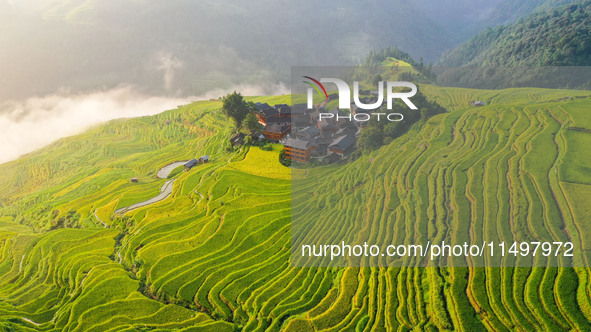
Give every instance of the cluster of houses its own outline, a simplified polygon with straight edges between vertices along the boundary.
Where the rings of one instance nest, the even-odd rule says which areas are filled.
[[[266,139],[279,141],[283,139],[289,132],[291,128],[292,110],[290,106],[285,104],[279,104],[272,107],[266,103],[265,104],[259,102],[255,104],[258,110],[256,114],[260,124],[264,126],[262,133]]]
[[[323,161],[332,162],[345,157],[355,150],[357,140],[364,122],[350,121],[341,110],[335,109],[328,112],[325,108],[326,103],[318,105],[309,110],[304,103],[291,106],[284,104],[280,104],[272,106],[260,102],[256,104],[257,110],[256,115],[260,124],[264,126],[262,135],[250,134],[255,139],[267,139],[271,141],[281,142],[284,146],[286,158],[306,164],[312,158]],[[235,135],[231,140],[233,145],[243,143],[244,136]],[[352,106],[351,114],[364,111]],[[330,113],[334,116],[320,117],[321,113],[326,114]],[[337,94],[329,96],[329,100],[337,98]],[[371,100],[364,100],[364,102],[371,102]]]

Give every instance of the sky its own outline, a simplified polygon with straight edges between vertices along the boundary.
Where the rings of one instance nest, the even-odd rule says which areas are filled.
[[[194,100],[237,90],[244,95],[289,93],[287,85],[291,66],[345,65],[360,63],[371,50],[395,45],[418,59],[433,62],[447,49],[453,47],[487,25],[499,23],[492,20],[496,7],[508,2],[538,3],[545,0],[422,0],[414,2],[399,0],[284,1],[192,0],[0,0],[0,147],[0,162],[11,160],[63,137],[79,133],[96,124],[120,117],[151,115]]]

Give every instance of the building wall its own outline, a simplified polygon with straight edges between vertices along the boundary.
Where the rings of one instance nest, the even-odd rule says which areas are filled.
[[[341,155],[344,155],[345,153],[346,152],[340,149],[336,148],[332,147],[334,148],[329,148],[329,152],[330,151],[334,153]]]
[[[259,123],[263,125],[263,126],[266,125],[266,118],[265,118],[258,114],[255,114],[259,121]]]
[[[263,131],[263,135],[267,138],[269,139],[280,140],[286,136],[287,132],[278,133],[266,131]]]
[[[294,149],[290,147],[286,146],[284,147],[285,151],[285,154],[288,159],[300,162],[305,162],[309,161],[311,154],[311,148],[306,149],[308,150]]]

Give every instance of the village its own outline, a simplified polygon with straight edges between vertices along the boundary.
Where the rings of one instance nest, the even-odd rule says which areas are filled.
[[[326,110],[326,103],[337,98],[336,94],[328,95],[328,101],[317,105],[312,109],[307,109],[306,104],[296,104],[292,106],[285,104],[279,104],[272,106],[266,103],[255,103],[256,110],[254,115],[258,118],[258,122],[263,126],[261,133],[252,132],[250,136],[252,140],[275,142],[281,143],[284,147],[286,159],[301,163],[307,163],[311,160],[316,160],[323,163],[332,163],[347,158],[356,148],[356,143],[361,131],[367,122],[350,121],[342,110],[336,109]],[[239,133],[232,136],[230,141],[233,146],[242,145],[248,135],[244,133]],[[372,111],[358,109],[355,105],[351,105],[351,115],[363,113],[367,114]],[[369,97],[364,97],[363,103],[370,103],[375,100]],[[334,115],[321,117],[321,113]]]

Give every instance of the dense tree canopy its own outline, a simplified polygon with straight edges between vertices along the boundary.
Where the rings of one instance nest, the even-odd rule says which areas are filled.
[[[519,20],[514,24],[494,28],[489,28],[457,48],[443,55],[440,61],[441,65],[452,66],[472,65],[477,66],[582,66],[591,64],[591,1],[586,1],[579,4],[561,7],[549,12],[536,13]]]
[[[234,120],[236,128],[240,128],[244,119],[249,113],[249,106],[246,102],[241,94],[234,91],[233,93],[229,94],[222,99],[223,101],[222,112],[228,117]]]
[[[357,143],[358,148],[364,151],[370,151],[375,149],[381,146],[383,142],[383,132],[381,128],[374,126],[370,126],[361,131],[361,133]]]
[[[246,129],[250,131],[259,131],[262,129],[262,125],[258,122],[258,118],[253,114],[250,111],[245,117],[243,121],[243,125],[244,129]]]

